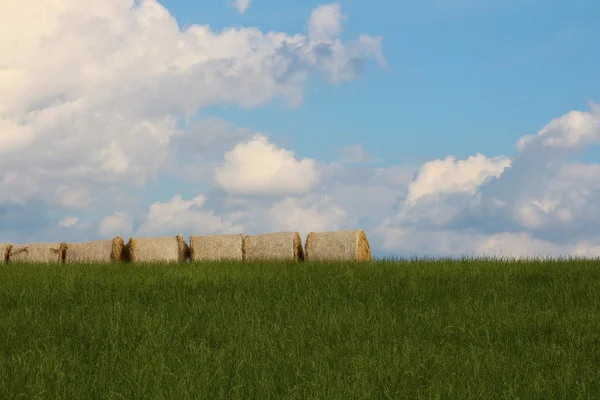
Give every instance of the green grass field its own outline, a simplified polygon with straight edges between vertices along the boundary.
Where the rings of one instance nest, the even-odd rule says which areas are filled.
[[[5,265],[0,267],[0,395],[2,399],[531,399],[600,399],[600,260],[543,261],[463,260],[380,261],[366,264],[243,263],[163,265]]]

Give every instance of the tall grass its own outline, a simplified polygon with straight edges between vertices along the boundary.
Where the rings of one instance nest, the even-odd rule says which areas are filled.
[[[0,268],[0,397],[7,399],[497,399],[600,399],[600,262],[596,260],[427,260],[389,260],[363,264],[347,263],[220,263],[165,265],[48,265],[10,264]]]

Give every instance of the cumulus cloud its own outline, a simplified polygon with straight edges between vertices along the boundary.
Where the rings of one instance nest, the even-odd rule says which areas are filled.
[[[326,40],[277,32],[262,33],[258,28],[228,28],[216,33],[207,25],[193,25],[181,30],[170,12],[155,0],[92,0],[84,2],[55,0],[24,0],[0,11],[0,181],[5,187],[0,192],[0,202],[24,202],[36,195],[55,203],[55,188],[68,182],[78,187],[107,187],[124,182],[141,186],[175,162],[173,141],[182,134],[181,118],[190,116],[206,106],[229,103],[246,108],[258,107],[275,98],[283,98],[295,105],[302,100],[303,85],[313,75],[322,75],[331,82],[337,83],[354,78],[363,71],[360,66],[368,59],[381,59],[381,38],[362,35],[354,41]]]
[[[458,257],[497,257],[520,258],[578,256],[594,256],[599,254],[593,252],[600,248],[597,244],[593,245],[585,240],[574,245],[558,243],[546,240],[537,239],[527,232],[510,233],[506,232],[487,235],[474,231],[458,231],[447,229],[428,230],[424,229],[407,229],[384,224],[370,232],[370,240],[378,245],[377,248],[382,255],[388,254],[401,255],[405,257],[443,256]]]
[[[72,210],[87,210],[96,202],[90,192],[89,188],[73,188],[66,185],[61,185],[55,189],[55,198],[59,205],[65,209]]]
[[[572,161],[567,157],[576,153],[571,141],[563,141],[561,145],[543,143],[549,137],[545,134],[537,134],[512,157],[476,155],[459,160],[451,156],[416,166],[375,167],[364,163],[347,163],[348,151],[340,161],[327,164],[313,161],[311,169],[318,178],[303,191],[285,194],[275,172],[282,168],[257,166],[254,160],[263,160],[267,165],[299,166],[302,162],[287,150],[278,148],[260,134],[238,144],[224,156],[224,162],[215,172],[215,179],[218,183],[218,171],[228,171],[225,181],[232,185],[246,176],[254,186],[213,194],[211,206],[203,194],[186,201],[177,195],[168,202],[153,204],[138,231],[148,234],[173,234],[177,232],[242,232],[250,234],[273,231],[300,230],[304,240],[309,231],[366,228],[374,253],[378,256],[389,255],[503,256],[509,257],[562,256],[567,255],[590,256],[598,255],[600,240],[597,230],[600,214],[596,206],[600,200],[600,165]],[[555,130],[552,137],[591,137],[571,131],[561,134]],[[590,112],[585,113],[584,120],[598,116],[593,106]],[[278,191],[283,198],[264,196]],[[566,124],[584,129],[590,124]],[[349,155],[359,153],[354,146]],[[549,132],[544,126],[539,132]],[[254,192],[261,195],[247,197]]]
[[[203,195],[199,195],[190,200],[184,200],[181,195],[176,195],[167,202],[155,202],[151,205],[142,225],[135,232],[141,235],[174,235],[175,232],[187,235],[193,234],[196,235],[222,233],[239,233],[243,230],[242,226],[233,223],[236,218],[235,214],[224,217],[218,216],[212,211],[204,208],[206,197]]]
[[[600,119],[597,113],[583,112],[575,110],[570,112],[563,116],[553,120],[545,126],[535,135],[527,135],[520,138],[516,145],[518,151],[526,151],[529,147],[537,145],[550,148],[577,149],[597,142],[600,138]],[[589,106],[593,110],[595,105],[593,103]]]
[[[40,192],[40,186],[37,179],[18,170],[7,170],[4,172],[0,172],[0,205],[5,204],[17,204],[24,205],[30,199]]]
[[[502,249],[521,255],[538,251],[550,254],[581,252],[588,254],[598,247],[592,241],[597,240],[596,227],[600,221],[600,214],[596,206],[600,200],[600,165],[571,162],[571,158],[600,139],[600,115],[595,104],[591,103],[589,112],[573,111],[548,123],[537,134],[521,137],[516,144],[517,152],[513,158],[501,157],[490,158],[480,155],[457,161],[452,157],[425,163],[408,188],[408,194],[398,211],[380,225],[377,231],[386,247],[402,246],[408,242],[416,249],[429,250],[434,253],[461,252],[469,248],[476,252]],[[421,237],[424,243],[414,243]]]
[[[308,35],[310,39],[320,41],[327,41],[339,36],[342,30],[342,24],[348,18],[342,14],[339,2],[327,5],[321,5],[312,11],[308,24]]]
[[[0,154],[6,153],[24,148],[30,145],[34,137],[34,132],[31,126],[24,126],[14,121],[0,118]]]
[[[215,117],[209,117],[204,119],[195,121],[188,126],[181,134],[174,138],[173,143],[178,153],[182,155],[201,155],[204,157],[212,155],[217,155],[221,156],[223,152],[229,150],[236,144],[251,137],[255,133],[252,129],[236,126],[236,124],[230,121]]]
[[[119,235],[124,236],[130,234],[133,230],[133,221],[131,217],[124,213],[120,212],[115,212],[115,213],[104,218],[100,223],[98,232],[100,236],[105,237],[111,237]]]
[[[79,218],[77,217],[68,217],[59,221],[58,226],[63,227],[71,227],[75,225],[79,222]]]
[[[245,14],[246,10],[250,7],[250,0],[235,0],[234,3],[234,5],[237,10],[240,14]]]
[[[270,143],[264,135],[256,134],[247,142],[240,143],[224,155],[224,162],[215,169],[215,180],[217,184],[229,193],[250,195],[276,195],[299,194],[305,193],[313,187],[318,178],[315,168],[314,160],[306,159],[296,160],[292,151],[277,148],[274,144]]]
[[[356,220],[352,216],[347,214],[345,210],[333,202],[330,196],[324,196],[313,195],[300,198],[287,197],[271,206],[266,213],[266,220],[269,221],[269,227],[271,231],[299,231],[304,240],[310,231],[323,231],[338,230],[344,227],[352,227],[356,225]]]
[[[597,228],[600,223],[600,165],[573,161],[573,157],[600,140],[600,107],[591,101],[589,111],[572,111],[549,122],[536,133],[518,139],[513,156],[476,155],[459,160],[451,156],[416,166],[372,167],[361,145],[344,147],[341,161],[326,164],[297,155],[287,146],[275,146],[266,136],[217,118],[193,119],[198,111],[213,105],[229,104],[249,110],[277,99],[296,105],[302,101],[304,84],[317,75],[336,85],[361,75],[369,59],[384,65],[382,38],[363,34],[348,42],[339,39],[347,20],[338,3],[320,6],[308,17],[305,34],[266,33],[257,28],[227,28],[217,32],[209,26],[192,25],[182,30],[167,9],[155,0],[24,0],[0,6],[0,237],[13,241],[47,240],[58,232],[72,232],[73,238],[83,237],[90,223],[83,210],[106,216],[93,228],[99,236],[198,234],[292,230],[299,231],[366,228],[374,250],[405,254],[452,254],[551,255],[568,254],[597,255],[600,250]],[[194,195],[153,202],[146,211],[139,203],[142,194],[149,195],[151,186],[167,194],[184,193],[174,183],[177,178],[194,182]],[[242,14],[251,2],[236,3]]]
[[[465,160],[455,160],[454,156],[449,156],[442,160],[435,160],[425,163],[420,169],[414,181],[409,185],[408,192],[406,199],[407,203],[413,203],[422,198],[428,196],[434,196],[439,194],[458,193],[467,193],[471,195],[475,194],[477,188],[486,181],[489,177],[498,177],[510,164],[510,159],[504,156],[489,158],[479,153],[474,156],[469,157]]]
[[[181,195],[176,195],[168,201],[153,203],[144,217],[143,222],[135,231],[136,235],[146,236],[183,234],[185,236],[193,235],[239,233],[253,234],[278,231],[298,231],[304,239],[310,231],[324,231],[342,229],[351,229],[356,227],[356,219],[338,205],[327,195],[314,194],[298,197],[286,197],[280,200],[268,201],[249,201],[237,198],[230,198],[219,200],[220,204],[224,202],[230,203],[218,211],[209,208],[206,195],[200,194],[189,200],[183,199]]]
[[[207,194],[201,194],[189,200],[184,200],[179,194],[167,202],[160,202],[153,204],[145,216],[143,225],[136,231],[145,235],[172,234],[179,232],[187,234],[237,232],[252,234],[266,232],[294,230],[299,231],[304,239],[310,231],[324,231],[342,229],[373,228],[385,217],[392,213],[400,197],[406,194],[407,187],[415,173],[415,166],[400,166],[385,168],[372,168],[365,164],[359,164],[353,167],[334,162],[327,164],[323,163],[315,164],[315,169],[322,178],[307,194],[295,195],[287,195],[283,197],[261,196],[250,196],[243,194],[228,194],[217,191]]]

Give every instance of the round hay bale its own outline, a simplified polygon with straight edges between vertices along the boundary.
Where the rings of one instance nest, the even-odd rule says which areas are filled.
[[[311,232],[307,237],[305,247],[307,261],[371,261],[371,255],[370,246],[365,233],[363,230],[354,230],[352,231],[318,232]]]
[[[132,262],[185,262],[189,255],[189,248],[183,237],[179,235],[172,237],[131,238],[125,247],[125,255],[126,259]]]
[[[42,243],[13,245],[9,252],[9,256],[8,260],[11,262],[22,262],[45,263],[62,263],[64,260],[64,255],[67,244],[63,242],[57,243],[51,243],[46,242]]]
[[[123,260],[124,242],[122,238],[118,236],[113,239],[83,242],[84,243],[68,243],[65,253],[65,262],[69,263],[70,262],[120,262]]]
[[[0,244],[0,263],[7,263],[9,258],[9,254],[12,247],[12,244],[8,243],[10,244]]]
[[[242,251],[244,259],[249,261],[260,260],[304,260],[304,253],[300,236],[298,232],[279,232],[277,233],[270,233],[255,235],[249,235],[245,236]]]
[[[190,236],[190,261],[217,261],[232,260],[243,261],[243,245],[244,239],[243,234],[224,234],[222,235],[196,236]]]

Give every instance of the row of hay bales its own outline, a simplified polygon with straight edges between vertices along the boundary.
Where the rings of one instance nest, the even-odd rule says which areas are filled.
[[[0,244],[0,254],[4,262],[33,262],[56,263],[83,262],[178,262],[225,261],[229,260],[246,261],[273,260],[318,261],[371,261],[371,251],[366,235],[362,229],[352,231],[320,232],[310,232],[303,249],[299,232],[284,232],[260,234],[256,235],[230,234],[203,236],[191,236],[189,246],[181,235],[170,237],[131,238],[126,245],[119,235],[113,239],[93,241],[81,243],[41,243],[16,245],[8,244]]]

